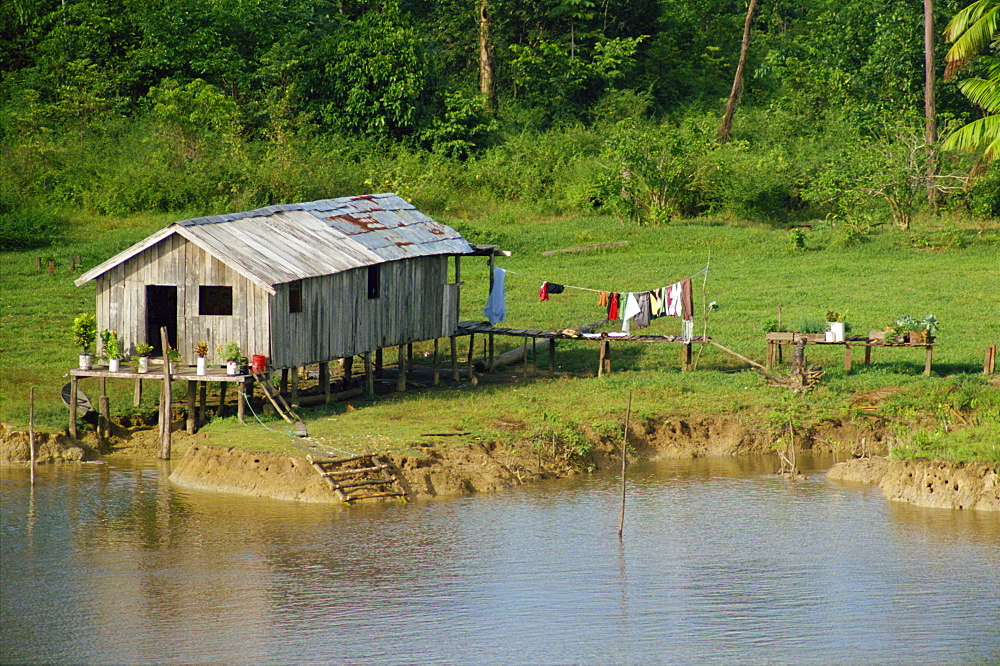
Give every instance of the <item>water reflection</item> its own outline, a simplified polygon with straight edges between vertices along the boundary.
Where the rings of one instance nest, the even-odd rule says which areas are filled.
[[[231,663],[322,661],[451,663],[846,662],[1000,661],[1000,519],[994,514],[918,509],[828,482],[820,473],[793,484],[774,477],[773,458],[727,458],[652,463],[629,470],[624,542],[617,539],[621,489],[616,474],[581,477],[502,493],[454,500],[347,508],[273,501],[180,489],[168,484],[166,467],[125,463],[41,468],[33,494],[25,470],[5,470],[0,478],[0,649],[5,661]]]

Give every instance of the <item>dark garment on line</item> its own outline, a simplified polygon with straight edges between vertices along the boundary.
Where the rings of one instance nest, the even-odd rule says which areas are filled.
[[[637,299],[640,310],[633,320],[638,328],[648,327],[650,323],[651,308],[650,293],[648,292],[645,292],[637,294]]]

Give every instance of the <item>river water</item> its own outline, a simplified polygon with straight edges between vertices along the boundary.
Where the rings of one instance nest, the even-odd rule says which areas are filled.
[[[774,461],[766,458],[724,458],[651,463],[629,469],[624,540],[617,540],[621,490],[615,474],[599,474],[466,498],[356,507],[318,506],[185,490],[168,483],[165,464],[108,463],[41,467],[33,493],[25,470],[4,470],[0,479],[0,662],[84,663],[667,663],[1000,663],[1000,515],[921,508],[886,502],[876,489],[840,485],[811,470],[808,480],[792,483],[773,477]]]

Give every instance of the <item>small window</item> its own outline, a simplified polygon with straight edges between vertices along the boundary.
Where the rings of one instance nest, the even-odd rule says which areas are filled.
[[[199,286],[199,315],[232,315],[233,308],[232,287],[228,286]]]
[[[288,301],[289,305],[289,313],[302,313],[302,280],[298,280],[289,283]]]
[[[368,266],[368,299],[376,299],[380,297],[380,265]]]

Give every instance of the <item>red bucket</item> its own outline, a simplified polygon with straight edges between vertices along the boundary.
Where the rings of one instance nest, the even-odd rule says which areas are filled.
[[[252,355],[251,360],[251,367],[254,372],[261,373],[265,371],[266,367],[267,359],[265,355]]]

